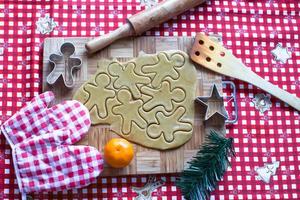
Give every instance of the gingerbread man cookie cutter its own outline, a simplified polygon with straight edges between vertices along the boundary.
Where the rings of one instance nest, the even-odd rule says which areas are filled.
[[[53,67],[53,69],[48,76],[46,80],[48,84],[52,85],[56,83],[59,78],[62,77],[64,85],[68,88],[72,88],[75,84],[74,71],[80,69],[82,64],[82,60],[79,58],[72,56],[75,52],[75,47],[72,43],[68,42],[65,43],[60,46],[60,52],[61,53],[57,54],[54,53],[49,56],[49,61],[50,63]]]

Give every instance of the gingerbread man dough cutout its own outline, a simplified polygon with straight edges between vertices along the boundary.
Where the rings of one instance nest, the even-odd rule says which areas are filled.
[[[117,94],[117,98],[121,105],[114,106],[112,109],[113,113],[117,115],[121,115],[122,117],[122,131],[125,135],[126,134],[130,133],[132,124],[133,123],[142,128],[145,128],[147,125],[146,121],[141,116],[139,112],[139,109],[141,109],[143,102],[142,100],[133,100],[129,91],[125,89],[121,89]]]
[[[114,83],[113,85],[116,89],[120,89],[122,87],[128,88],[131,92],[133,96],[135,99],[140,98],[141,94],[139,90],[139,88],[137,84],[143,84],[141,85],[149,84],[152,80],[148,77],[138,75],[135,71],[135,64],[133,63],[129,63],[124,67],[118,63],[114,63],[108,66],[108,71],[112,76],[116,76],[118,77]]]
[[[155,73],[155,75],[152,81],[152,86],[156,88],[157,87],[159,86],[164,79],[164,78],[168,76],[175,80],[179,78],[179,74],[176,70],[176,68],[178,68],[182,67],[185,63],[185,58],[180,54],[176,53],[170,56],[170,60],[165,53],[159,53],[158,56],[159,61],[157,64],[153,65],[146,65],[142,67],[142,72],[148,74]]]
[[[107,117],[108,113],[106,105],[107,105],[107,99],[115,96],[115,92],[113,90],[107,89],[107,87],[110,83],[111,82],[110,77],[103,73],[100,73],[95,79],[96,85],[90,83],[85,85],[84,90],[89,93],[89,98],[85,104],[84,104],[90,111],[96,105],[99,117],[103,118]]]
[[[181,119],[184,114],[186,111],[184,107],[178,107],[175,112],[171,115],[170,116],[166,116],[161,112],[157,112],[156,117],[158,123],[154,124],[151,124],[147,129],[147,134],[152,138],[158,138],[163,134],[164,137],[167,142],[172,142],[174,139],[174,134],[179,131],[186,132],[188,132],[192,130],[192,126],[190,123],[182,121]]]
[[[142,108],[146,111],[149,111],[155,107],[159,105],[162,105],[165,109],[165,110],[169,112],[172,111],[173,107],[173,102],[178,102],[176,103],[182,102],[185,98],[185,91],[180,88],[176,88],[172,90],[171,89],[170,83],[167,81],[163,81],[160,88],[156,89],[151,88],[147,86],[143,86],[141,89],[142,93],[151,96],[151,99],[144,104]]]

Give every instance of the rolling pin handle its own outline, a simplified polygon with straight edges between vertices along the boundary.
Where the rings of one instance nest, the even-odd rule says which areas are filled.
[[[117,40],[125,37],[132,36],[134,33],[132,26],[131,27],[130,23],[127,23],[121,26],[117,29],[109,33],[99,37],[93,39],[86,43],[85,47],[88,53],[91,54],[97,51],[106,47],[112,43]]]

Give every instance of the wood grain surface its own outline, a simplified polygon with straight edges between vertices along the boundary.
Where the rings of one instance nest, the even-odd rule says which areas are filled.
[[[188,37],[138,37],[136,38],[130,38],[116,42],[96,54],[90,55],[86,53],[84,45],[91,38],[47,38],[44,43],[43,68],[43,91],[53,91],[56,97],[55,104],[65,100],[71,99],[75,92],[90,76],[96,72],[97,68],[97,62],[102,58],[106,58],[111,59],[116,58],[121,61],[127,61],[138,56],[140,51],[147,53],[154,53],[167,50],[175,50],[179,49],[188,53],[193,43],[194,38]],[[179,148],[165,151],[161,151],[145,148],[139,145],[134,145],[135,151],[135,157],[129,166],[121,169],[113,169],[106,165],[104,170],[101,176],[110,176],[136,174],[171,173],[180,172],[186,166],[188,161],[195,155],[204,139],[206,133],[213,129],[225,133],[224,122],[218,119],[212,119],[208,121],[203,120],[205,111],[201,105],[195,104],[196,108],[193,138],[188,142]],[[53,85],[46,84],[46,76],[51,72],[52,68],[49,62],[49,56],[53,53],[59,53],[60,46],[65,42],[70,42],[74,44],[76,48],[74,56],[81,58],[83,63],[80,70],[74,74],[75,80],[75,85],[73,89],[65,88],[61,79]],[[119,136],[111,132],[109,125],[91,126],[88,135],[78,144],[94,146],[102,152],[105,144],[110,139]],[[213,84],[216,84],[221,94],[221,76],[218,75],[196,64],[197,72],[197,96],[209,96]]]

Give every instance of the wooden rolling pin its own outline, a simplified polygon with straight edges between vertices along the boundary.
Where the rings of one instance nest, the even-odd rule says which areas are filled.
[[[139,35],[148,30],[176,16],[200,4],[205,2],[207,0],[165,0],[150,9],[145,10],[134,15],[128,18],[126,23],[117,29],[105,35],[95,38],[87,43],[85,46],[88,53],[93,53],[109,45],[113,42],[119,39],[131,36]]]

